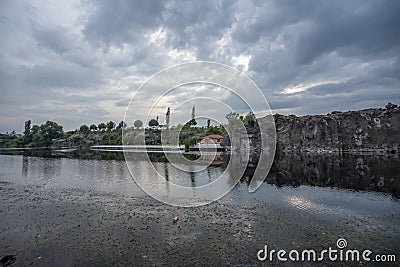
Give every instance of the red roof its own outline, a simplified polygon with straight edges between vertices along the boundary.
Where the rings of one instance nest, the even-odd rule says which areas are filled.
[[[201,139],[223,139],[223,136],[214,134],[212,135],[210,135],[202,137]]]

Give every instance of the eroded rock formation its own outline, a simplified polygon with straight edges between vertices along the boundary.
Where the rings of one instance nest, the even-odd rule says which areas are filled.
[[[278,114],[274,116],[276,125],[277,135],[277,145],[278,151],[309,151],[313,152],[324,151],[336,151],[340,152],[353,151],[373,151],[380,150],[389,151],[393,153],[398,153],[400,140],[400,107],[389,103],[385,109],[381,108],[374,108],[357,111],[339,112],[336,111],[326,115],[306,116],[299,117],[294,115],[286,116]]]

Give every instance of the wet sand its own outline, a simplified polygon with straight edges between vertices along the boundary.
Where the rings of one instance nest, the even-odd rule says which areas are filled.
[[[15,266],[206,266],[265,266],[271,262],[258,262],[256,254],[266,244],[273,249],[324,249],[330,246],[335,247],[336,241],[339,237],[345,237],[349,243],[349,248],[360,249],[373,249],[374,253],[396,254],[400,250],[399,214],[389,214],[382,218],[351,216],[337,218],[333,216],[319,217],[298,209],[271,204],[253,198],[243,201],[231,201],[231,193],[218,201],[206,206],[195,208],[179,208],[163,204],[147,196],[135,197],[92,190],[45,188],[35,185],[20,185],[3,181],[0,185],[0,201],[1,219],[0,250],[4,255],[16,254]],[[176,216],[180,216],[179,221],[174,224],[172,219]],[[377,224],[378,220],[386,223]],[[323,262],[328,265],[335,263]]]

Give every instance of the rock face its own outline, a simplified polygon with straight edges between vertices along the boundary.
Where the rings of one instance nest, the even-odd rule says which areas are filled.
[[[325,115],[308,116],[298,117],[293,115],[287,116],[277,114],[274,116],[275,120],[277,135],[277,151],[290,151],[313,152],[327,151],[344,152],[370,151],[383,150],[395,153],[399,153],[400,133],[400,108],[396,105],[389,103],[385,109],[380,108],[376,108],[357,111],[339,112],[335,112]]]

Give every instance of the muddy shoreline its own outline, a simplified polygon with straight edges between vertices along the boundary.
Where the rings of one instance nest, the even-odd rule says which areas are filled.
[[[256,257],[256,252],[266,244],[272,247],[287,249],[327,248],[334,245],[338,237],[345,237],[351,240],[351,247],[359,249],[372,247],[376,253],[396,253],[400,248],[398,214],[389,214],[385,220],[386,225],[376,225],[373,218],[365,217],[362,222],[355,216],[350,216],[346,219],[330,217],[322,218],[294,209],[278,207],[253,198],[243,202],[231,201],[231,193],[219,201],[206,206],[195,208],[179,208],[166,205],[146,196],[135,197],[92,190],[68,189],[50,189],[32,185],[19,185],[4,182],[0,184],[2,226],[1,227],[0,250],[4,254],[16,254],[15,266],[214,266],[232,266],[239,265],[262,266],[268,264],[259,262]],[[175,215],[179,215],[180,219],[175,225],[172,220]]]

